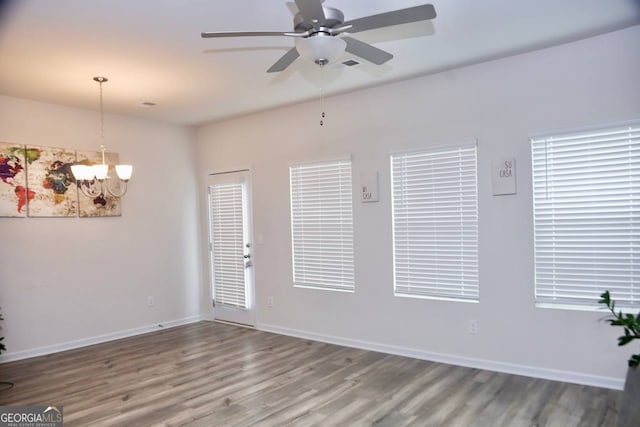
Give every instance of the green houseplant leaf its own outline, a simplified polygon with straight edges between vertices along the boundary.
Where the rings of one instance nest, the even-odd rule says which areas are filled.
[[[2,352],[6,351],[6,346],[2,342],[4,339],[4,337],[0,337],[0,354],[2,354]],[[1,314],[0,315],[0,321],[4,320]]]
[[[620,311],[616,312],[615,307],[615,301],[612,301],[610,295],[609,290],[600,295],[601,298],[598,302],[607,306],[612,315],[606,320],[613,326],[619,326],[623,327],[624,335],[618,337],[618,345],[621,346],[625,345],[636,339],[640,339],[640,313],[635,316],[632,314],[624,314]],[[629,366],[634,368],[640,365],[640,354],[636,354],[631,356],[628,362]]]
[[[0,381],[0,391],[3,391],[11,388],[15,385],[12,382],[8,381]],[[0,354],[5,351],[6,351],[6,347],[5,346],[2,342],[4,339],[4,337],[0,337]],[[1,314],[0,315],[0,321],[4,320]]]

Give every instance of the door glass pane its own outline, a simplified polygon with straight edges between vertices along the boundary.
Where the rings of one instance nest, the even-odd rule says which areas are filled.
[[[213,265],[214,297],[216,305],[224,305],[247,309],[246,287],[245,283],[244,236],[243,187],[243,183],[224,183],[210,186],[211,234]]]

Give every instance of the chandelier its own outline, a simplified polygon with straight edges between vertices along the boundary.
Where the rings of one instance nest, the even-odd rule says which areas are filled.
[[[99,83],[100,93],[101,149],[102,163],[93,165],[77,164],[70,166],[78,187],[85,196],[92,198],[103,197],[108,194],[117,198],[121,197],[126,193],[127,187],[127,183],[131,177],[133,168],[132,165],[114,165],[118,179],[118,184],[115,189],[110,183],[109,166],[105,161],[105,149],[103,95],[102,84],[109,80],[105,77],[98,76],[92,79]]]

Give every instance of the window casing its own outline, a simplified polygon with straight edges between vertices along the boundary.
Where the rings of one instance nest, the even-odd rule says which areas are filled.
[[[398,296],[450,299],[473,302],[479,300],[478,269],[478,215],[477,180],[477,149],[475,143],[461,146],[392,155],[391,160],[394,292]]]
[[[640,308],[640,127],[636,124],[582,132],[577,132],[531,139],[532,159],[535,275],[535,298],[537,303],[559,305],[596,306],[601,292],[609,290],[618,307]]]
[[[333,161],[290,165],[291,218],[293,273],[293,286],[315,288],[340,291],[354,291],[353,221],[352,216],[352,175],[350,158]]]

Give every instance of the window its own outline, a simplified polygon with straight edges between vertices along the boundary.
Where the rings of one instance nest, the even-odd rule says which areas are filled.
[[[351,160],[344,160],[316,163],[301,164],[290,166],[291,216],[292,233],[293,277],[294,286],[346,291],[354,291],[352,196]]]
[[[609,290],[620,307],[640,307],[640,163],[640,126],[634,125],[532,139],[533,207],[534,218],[535,296],[537,302],[542,303],[595,306],[602,291]]]
[[[391,156],[394,269],[394,295],[403,296],[439,298],[469,301],[479,301],[478,274],[478,230],[476,144]]]

